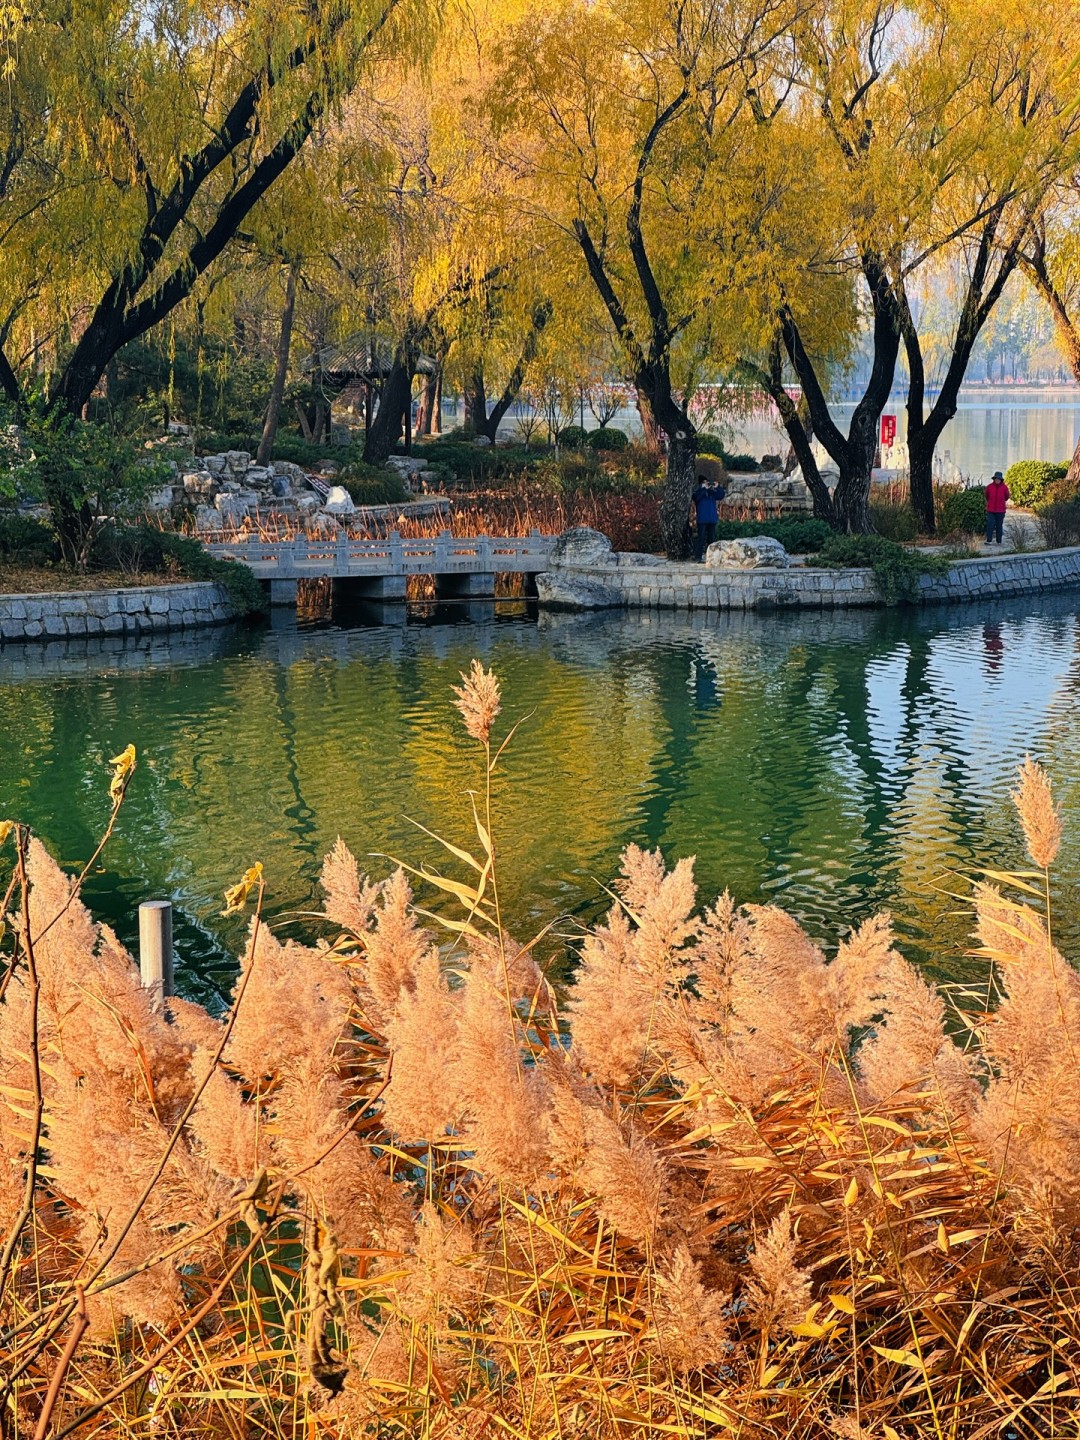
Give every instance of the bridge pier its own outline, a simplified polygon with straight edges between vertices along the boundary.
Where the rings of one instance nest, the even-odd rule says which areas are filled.
[[[268,590],[270,607],[285,606],[290,606],[296,609],[298,592],[296,579],[273,579],[263,582],[264,590]]]
[[[443,599],[495,598],[495,574],[490,572],[468,573],[435,574],[434,578],[436,598]]]
[[[406,575],[370,577],[335,578],[333,582],[333,596],[335,603],[356,600],[367,600],[403,602],[406,598]]]

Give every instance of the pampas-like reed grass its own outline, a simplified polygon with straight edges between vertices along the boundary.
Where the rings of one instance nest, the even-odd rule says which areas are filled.
[[[830,962],[793,919],[772,907],[698,906],[691,862],[628,849],[607,916],[585,940],[575,981],[559,996],[544,977],[544,940],[512,939],[501,926],[491,779],[506,742],[495,735],[502,699],[494,676],[474,665],[456,700],[482,759],[471,846],[445,845],[455,875],[401,868],[381,883],[366,879],[341,841],[325,860],[323,937],[309,946],[277,938],[260,917],[264,879],[257,865],[228,893],[229,908],[255,908],[231,1008],[223,1020],[179,999],[156,1011],[127,952],[81,905],[78,889],[23,827],[5,828],[7,934],[0,997],[0,1427],[4,1440],[51,1436],[430,1437],[434,1440],[698,1437],[907,1440],[1078,1435],[1080,1227],[1080,980],[1053,945],[1043,873],[983,876],[975,891],[977,941],[992,977],[990,1007],[954,1007],[899,956],[885,915],[848,934]],[[1044,775],[1028,764],[1015,798],[1033,859],[1053,861],[1061,826]],[[135,760],[125,751],[113,782],[114,822]],[[412,894],[420,884],[443,897],[439,921]]]

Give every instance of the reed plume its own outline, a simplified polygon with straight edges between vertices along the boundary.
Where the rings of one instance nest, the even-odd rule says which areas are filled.
[[[371,881],[339,839],[322,868],[329,933],[306,945],[274,935],[257,910],[226,1016],[178,999],[156,1012],[130,957],[36,840],[16,847],[0,1006],[0,1411],[14,1440],[48,1420],[55,1433],[273,1435],[281,1440],[477,1440],[499,1434],[542,1440],[750,1437],[975,1440],[1011,1424],[1024,1437],[1073,1433],[1080,1382],[1080,1238],[1080,988],[1025,880],[1013,900],[1007,876],[975,887],[976,939],[997,1003],[957,1007],[899,956],[888,915],[869,918],[828,953],[778,907],[740,907],[729,894],[699,912],[691,863],[629,847],[608,914],[584,936],[573,980],[553,987],[543,937],[523,943],[501,930],[488,891],[494,846],[487,808],[476,824],[482,859],[457,846],[467,877],[438,891],[461,899],[462,911],[420,916],[405,870]],[[1032,861],[1055,859],[1059,823],[1041,773],[1026,765],[1018,794]],[[499,683],[474,665],[457,698],[488,778]]]

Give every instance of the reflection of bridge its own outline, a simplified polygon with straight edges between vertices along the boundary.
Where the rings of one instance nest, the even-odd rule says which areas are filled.
[[[323,539],[301,536],[286,541],[265,541],[251,535],[231,541],[207,543],[206,550],[220,558],[241,560],[251,568],[257,578],[269,585],[271,604],[296,604],[298,580],[327,578],[346,584],[357,597],[386,600],[404,600],[408,575],[432,575],[438,598],[494,596],[495,574],[512,573],[531,577],[547,569],[555,537],[543,536],[535,530],[525,537],[454,537],[446,530],[434,537],[404,539],[394,530],[382,539],[350,539],[342,529],[335,536]]]

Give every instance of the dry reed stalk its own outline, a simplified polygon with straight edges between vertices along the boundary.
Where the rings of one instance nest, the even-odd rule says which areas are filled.
[[[0,1364],[8,1378],[4,1438],[85,1433],[313,1436],[648,1440],[655,1436],[979,1440],[1010,1426],[1024,1438],[1075,1433],[1079,1395],[1080,1073],[1070,1058],[1080,1034],[1080,982],[1052,947],[1047,917],[989,885],[979,890],[979,938],[1001,997],[992,1014],[971,1016],[966,1054],[954,1044],[946,1002],[896,954],[887,916],[861,926],[829,963],[793,920],[772,909],[739,910],[727,896],[699,915],[691,868],[630,848],[610,915],[586,939],[578,981],[559,1004],[535,962],[541,938],[521,947],[501,927],[490,779],[505,746],[495,735],[502,701],[494,675],[474,666],[457,701],[484,760],[471,845],[444,843],[462,877],[414,870],[444,898],[437,949],[402,873],[375,886],[339,841],[323,870],[333,944],[310,950],[256,928],[227,1026],[178,1000],[170,1026],[139,1000],[131,959],[91,919],[39,846],[16,851],[16,881],[34,954],[9,967],[0,1019],[0,1220],[17,1228],[0,1309]],[[117,1130],[105,1173],[66,1138],[80,1089],[64,1079],[72,1052],[93,1056],[95,1090]],[[1055,815],[1042,781],[1027,771],[1020,793],[1033,853],[1053,859]],[[71,1338],[84,1281],[90,1328]],[[33,1064],[40,1068],[41,1129],[34,1127]]]

